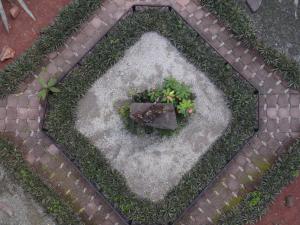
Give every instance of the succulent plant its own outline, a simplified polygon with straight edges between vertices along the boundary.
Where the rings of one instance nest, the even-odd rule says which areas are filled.
[[[2,3],[2,0],[0,0],[0,15],[5,28],[8,33],[9,31],[9,29],[7,17]],[[36,20],[34,16],[24,1],[25,0],[17,0],[17,1],[28,15],[34,20]]]

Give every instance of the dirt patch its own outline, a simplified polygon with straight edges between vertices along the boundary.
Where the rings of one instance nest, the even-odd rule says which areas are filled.
[[[10,5],[8,1],[4,0],[3,2],[9,22],[10,26],[10,31],[8,34],[5,30],[1,21],[0,24],[0,49],[2,49],[4,45],[8,45],[16,51],[16,57],[20,56],[25,50],[32,46],[33,43],[39,36],[40,31],[51,23],[62,8],[72,0],[29,0],[25,1],[32,12],[37,19],[38,20],[34,21],[22,10],[19,16],[14,20],[10,17],[9,12]],[[14,60],[9,60],[2,63],[0,63],[0,69],[2,69],[8,64]]]
[[[256,224],[257,225],[299,225],[300,223],[300,213],[299,215],[300,209],[300,177],[298,177],[295,181],[283,189],[269,208],[266,215],[262,217],[261,221]],[[293,199],[293,203],[291,207],[287,207],[286,204],[286,197],[287,197],[291,195]]]
[[[283,52],[295,60],[300,64],[300,4],[297,5],[295,0],[263,0],[260,9],[255,13],[251,13],[244,0],[234,0],[237,2],[245,9],[247,13],[250,17],[253,22],[258,38],[262,40],[269,46]]]
[[[0,225],[36,225],[34,224],[42,225],[54,225],[53,220],[44,213],[42,208],[35,202],[33,200],[27,193],[24,193],[23,189],[14,181],[4,169],[0,165]]]

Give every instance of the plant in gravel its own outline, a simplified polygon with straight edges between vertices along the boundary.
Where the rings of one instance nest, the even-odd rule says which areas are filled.
[[[151,133],[154,131],[158,131],[159,134],[163,136],[167,135],[168,136],[177,132],[188,121],[186,120],[195,110],[194,96],[192,93],[190,87],[185,84],[178,81],[174,78],[170,76],[170,77],[164,79],[162,86],[155,89],[146,90],[142,92],[131,93],[131,102],[148,103],[146,102],[155,103],[166,103],[173,104],[175,109],[177,121],[180,127],[173,131],[168,131],[154,128],[146,127],[142,126],[135,122],[130,118],[130,107],[128,101],[118,108],[118,112],[123,121],[126,129],[135,134],[140,134]]]
[[[9,27],[7,18],[2,2],[2,0],[0,0],[0,15],[2,19],[2,21],[7,32],[9,32]],[[36,20],[36,19],[24,1],[25,0],[17,0],[18,2],[27,14],[34,20]],[[8,1],[11,2],[10,0]]]
[[[183,99],[179,104],[177,107],[178,112],[184,116],[185,117],[187,117],[194,112],[195,105],[194,104],[191,100],[189,100]]]
[[[58,88],[54,87],[56,85],[57,81],[55,78],[50,78],[48,82],[47,82],[43,79],[42,78],[38,78],[38,81],[42,87],[43,88],[39,91],[38,96],[41,100],[45,100],[49,92],[56,93],[61,91]]]
[[[163,91],[163,95],[162,102],[171,103],[173,103],[175,99],[175,91],[168,88],[169,89],[164,89]]]

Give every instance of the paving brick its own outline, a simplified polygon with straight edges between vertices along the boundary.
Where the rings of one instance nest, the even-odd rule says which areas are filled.
[[[7,106],[10,107],[16,107],[18,103],[18,97],[14,95],[9,95],[7,99]]]
[[[191,0],[176,0],[176,2],[180,4],[182,6],[186,6],[190,1]]]
[[[4,120],[6,117],[6,108],[2,107],[0,107],[0,120]]]
[[[0,132],[3,132],[5,129],[5,121],[2,119],[0,119]]]
[[[14,107],[7,107],[6,112],[7,112],[6,115],[8,120],[13,120],[17,119],[17,109]]]
[[[289,101],[292,106],[299,106],[300,104],[300,95],[298,94],[291,94],[290,97]]]
[[[279,127],[280,132],[289,132],[290,130],[290,124],[288,118],[283,118],[279,120],[278,129]]]
[[[290,110],[291,116],[294,118],[300,118],[300,108],[298,107],[292,107]]]
[[[288,118],[290,116],[290,112],[289,108],[285,107],[287,108],[279,108],[278,115],[280,118]]]
[[[276,107],[278,99],[278,96],[276,95],[268,95],[266,99],[267,106],[270,107]]]

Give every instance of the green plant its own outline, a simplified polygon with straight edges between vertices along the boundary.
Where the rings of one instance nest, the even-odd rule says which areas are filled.
[[[191,101],[193,100],[189,100],[183,99],[179,104],[177,107],[178,112],[184,116],[185,117],[186,117],[192,114],[194,111],[195,106],[193,102]]]
[[[148,91],[148,95],[150,102],[155,102],[159,101],[159,98],[160,100],[162,94],[161,91],[162,90],[157,89],[153,89]]]
[[[262,196],[261,192],[257,191],[253,191],[255,192],[251,192],[248,194],[249,198],[249,206],[254,207],[258,205],[261,201],[262,200]]]
[[[189,99],[191,97],[192,93],[190,87],[186,85],[183,83],[181,83],[174,78],[173,77],[169,77],[165,79],[164,82],[163,87],[164,85],[164,89],[168,89],[173,90],[176,94],[176,98],[180,101],[185,99]]]
[[[2,21],[7,32],[9,32],[9,27],[8,22],[4,8],[2,2],[2,0],[0,0],[0,15],[2,19]],[[27,14],[34,20],[36,20],[34,16],[24,1],[25,0],[17,0],[18,2]]]
[[[61,91],[58,88],[54,87],[56,85],[57,81],[55,78],[51,78],[46,84],[46,81],[44,79],[40,78],[38,78],[38,81],[42,87],[43,88],[39,91],[38,96],[41,100],[45,100],[47,96],[47,95],[49,92],[56,93]]]
[[[175,97],[175,91],[168,88],[167,89],[163,89],[163,95],[162,102],[169,103],[173,103],[175,99],[176,95]]]

